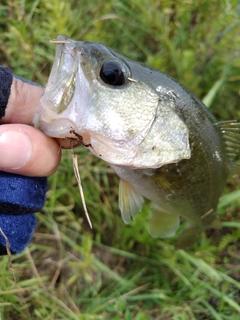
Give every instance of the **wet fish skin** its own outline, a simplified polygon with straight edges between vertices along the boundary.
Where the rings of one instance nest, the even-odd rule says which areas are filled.
[[[178,230],[180,216],[188,220],[188,227],[178,240],[178,247],[186,247],[194,242],[201,232],[210,227],[219,227],[220,224],[216,215],[217,204],[232,168],[231,160],[234,154],[231,148],[239,150],[239,123],[218,123],[202,102],[179,83],[164,73],[142,65],[127,58],[100,43],[74,41],[63,36],[59,36],[58,40],[66,43],[58,44],[53,68],[40,106],[33,120],[33,124],[48,135],[60,138],[74,138],[73,131],[82,136],[84,144],[97,156],[108,162],[120,178],[119,203],[123,219],[127,224],[140,211],[144,197],[155,203],[149,223],[150,234],[155,237],[170,237]],[[123,70],[124,84],[113,85],[105,83],[101,77],[103,66],[108,61],[114,64]],[[229,140],[229,136],[234,138]]]

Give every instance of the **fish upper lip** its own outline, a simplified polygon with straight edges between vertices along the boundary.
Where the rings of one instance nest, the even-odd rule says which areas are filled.
[[[69,104],[74,93],[75,82],[75,78],[78,68],[79,61],[80,55],[76,53],[77,44],[73,41],[65,36],[61,35],[57,37],[57,41],[55,57],[51,73],[50,74],[43,99],[47,101],[46,106],[43,102],[45,110],[46,108],[58,114],[65,110]]]

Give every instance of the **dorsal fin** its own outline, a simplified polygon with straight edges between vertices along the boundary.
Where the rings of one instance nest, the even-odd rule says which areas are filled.
[[[121,213],[123,221],[127,224],[129,224],[132,217],[134,219],[139,211],[141,211],[144,200],[141,194],[138,193],[132,185],[124,180],[120,179],[119,190],[119,206]]]
[[[239,160],[240,150],[240,123],[236,121],[223,121],[221,122],[215,123],[215,127],[216,125],[221,131],[224,139],[226,151],[227,153],[228,161],[231,167],[231,173],[235,173],[240,171],[240,162],[234,162],[233,164],[233,161]]]

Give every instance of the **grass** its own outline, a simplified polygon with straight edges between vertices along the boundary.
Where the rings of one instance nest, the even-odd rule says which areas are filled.
[[[32,243],[22,254],[12,257],[12,270],[9,266],[7,256],[0,259],[0,319],[43,319],[47,320],[60,319],[169,320],[201,319],[232,320],[239,319],[240,309],[240,241],[240,181],[238,175],[230,179],[217,209],[223,223],[223,230],[209,230],[190,251],[176,250],[174,246],[177,236],[163,241],[150,238],[146,226],[151,204],[145,204],[143,212],[128,226],[122,222],[117,202],[118,179],[106,164],[96,158],[83,148],[78,148],[79,166],[87,204],[94,230],[90,230],[85,219],[69,152],[64,150],[59,171],[49,178],[49,189],[46,205],[37,215],[39,223]],[[45,84],[50,71],[55,49],[48,41],[61,32],[75,39],[89,40],[102,42],[135,60],[146,63],[167,73],[176,78],[204,101],[219,120],[239,119],[240,49],[240,9],[238,1],[200,1],[112,0],[108,1],[18,0],[2,1],[0,5],[0,63],[10,66],[17,75]]]

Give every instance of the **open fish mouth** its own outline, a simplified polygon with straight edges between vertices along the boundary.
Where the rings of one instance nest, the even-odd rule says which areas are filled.
[[[45,92],[43,96],[40,100],[40,104],[37,111],[34,116],[32,122],[33,126],[44,132],[48,136],[59,138],[76,138],[73,132],[79,130],[76,126],[76,116],[79,116],[78,111],[69,113],[67,108],[72,101],[74,105],[85,104],[89,99],[88,82],[83,73],[80,67],[80,60],[81,54],[78,48],[78,43],[62,35],[59,35],[56,40],[50,41],[56,43],[56,50],[54,62],[47,84]],[[76,90],[76,81],[78,84],[78,90]]]

